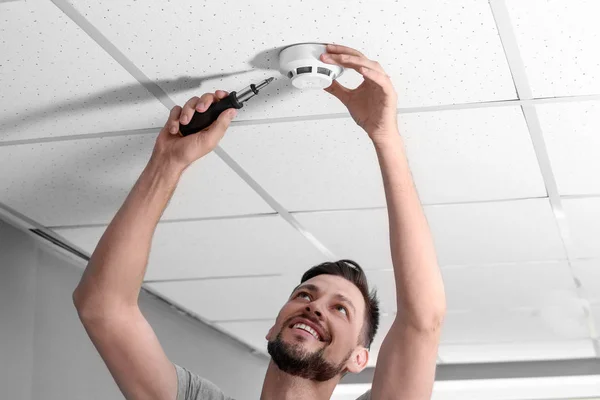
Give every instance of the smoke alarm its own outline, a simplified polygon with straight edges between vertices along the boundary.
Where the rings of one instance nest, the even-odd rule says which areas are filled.
[[[279,63],[282,74],[286,75],[290,79],[293,86],[300,89],[322,89],[330,86],[335,79],[342,75],[344,68],[338,65],[324,63],[320,59],[320,55],[326,52],[326,44],[316,43],[304,43],[288,46],[282,49],[279,54]]]

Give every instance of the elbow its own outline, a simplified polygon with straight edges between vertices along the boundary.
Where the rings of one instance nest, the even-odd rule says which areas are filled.
[[[86,320],[91,318],[92,311],[98,312],[99,309],[98,304],[93,305],[94,301],[91,297],[84,292],[80,287],[75,289],[72,295],[73,304],[79,316],[80,320]]]
[[[83,319],[87,312],[85,312],[85,304],[83,295],[82,291],[78,288],[73,292],[72,297],[73,305],[74,305],[81,320],[82,319]]]
[[[418,321],[418,327],[420,331],[433,332],[440,332],[445,318],[445,307],[425,315],[425,318],[421,317]]]
[[[405,324],[410,326],[417,331],[422,332],[435,333],[440,332],[446,315],[446,308],[445,304],[441,304],[427,311],[422,309],[417,312],[412,312],[398,313],[397,316],[404,320]]]

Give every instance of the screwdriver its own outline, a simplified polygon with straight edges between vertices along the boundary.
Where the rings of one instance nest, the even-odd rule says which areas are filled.
[[[203,112],[196,111],[188,124],[184,125],[180,125],[179,136],[186,136],[196,133],[209,126],[216,120],[222,112],[230,108],[234,108],[238,109],[242,108],[244,103],[259,93],[259,91],[273,81],[275,77],[271,77],[262,81],[257,84],[252,84],[246,87],[239,92],[233,91],[226,97],[216,102],[213,102],[207,110]]]

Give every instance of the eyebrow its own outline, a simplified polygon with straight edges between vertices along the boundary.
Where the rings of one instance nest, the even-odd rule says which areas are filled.
[[[302,284],[304,285],[300,285],[292,292],[294,293],[299,290],[302,289],[307,289],[310,291],[316,292],[320,292],[320,290],[316,285],[312,284]],[[348,304],[352,309],[356,314],[356,310],[352,302],[345,296],[341,294],[337,293],[333,296]]]

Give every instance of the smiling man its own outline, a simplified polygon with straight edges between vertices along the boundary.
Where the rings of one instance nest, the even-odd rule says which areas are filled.
[[[212,151],[222,138],[236,112],[233,108],[225,112],[205,131],[184,137],[177,135],[180,123],[187,125],[195,111],[203,112],[214,102],[226,97],[228,92],[219,91],[190,99],[183,107],[174,107],[166,124],[159,134],[150,160],[127,198],[102,237],[73,296],[80,319],[126,399],[205,400],[229,399],[214,384],[169,360],[137,304],[155,228],[173,193],[184,170],[195,161]],[[431,397],[441,328],[446,309],[444,289],[430,232],[413,183],[397,122],[397,96],[389,77],[378,63],[367,58],[358,51],[344,46],[328,45],[321,61],[354,69],[365,79],[356,89],[345,88],[336,81],[325,90],[339,99],[373,142],[383,177],[389,220],[390,246],[396,287],[397,315],[380,348],[372,386],[360,399],[424,400]],[[379,309],[375,293],[370,291],[362,268],[350,259],[319,264],[308,270],[281,309],[273,326],[266,335],[271,358],[263,384],[261,400],[302,399],[328,400],[345,373],[360,373],[367,365],[370,347],[379,324]]]

